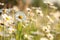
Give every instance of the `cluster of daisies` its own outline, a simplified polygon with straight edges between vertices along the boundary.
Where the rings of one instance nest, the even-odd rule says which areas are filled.
[[[50,32],[55,32],[55,30],[56,28],[52,26],[55,25],[54,24],[59,22],[60,20],[60,12],[59,11],[53,12],[51,12],[45,15],[41,8],[42,7],[36,7],[26,8],[26,12],[18,11],[20,10],[16,7],[12,8],[14,9],[2,9],[2,11],[0,11],[0,27],[3,28],[3,31],[0,31],[0,36],[5,36],[3,37],[7,36],[6,37],[10,36],[10,35],[15,33],[17,31],[21,32],[20,31],[21,27],[20,26],[22,25],[17,25],[19,26],[17,30],[17,27],[16,29],[17,23],[21,22],[23,27],[22,31],[23,29],[24,30],[24,31],[22,34],[24,34],[24,36],[24,38],[27,38],[29,40],[33,40],[34,36],[30,35],[26,33],[25,34],[24,33],[25,31],[24,29],[24,28],[29,28],[28,29],[28,30],[26,30],[27,31],[30,32],[28,31],[30,26],[31,28],[31,30],[35,28],[37,29],[37,30],[33,32],[32,30],[31,33],[31,34],[36,35],[37,35],[41,36],[39,40],[54,40],[54,34]],[[53,8],[55,10],[58,8],[56,7],[52,4],[48,2],[43,2],[46,4],[48,4],[46,5],[50,7],[48,8]],[[34,25],[36,26],[32,27],[34,23]],[[16,34],[19,36],[20,34]],[[1,4],[1,3],[0,2],[0,4]],[[52,24],[53,24],[54,25],[52,25]],[[7,32],[7,30],[8,30],[8,31]],[[15,38],[14,37],[14,39],[15,39]],[[12,38],[12,40],[13,40],[13,39]],[[28,27],[27,27],[27,26],[28,26]],[[55,28],[55,29],[54,29],[54,28]]]
[[[0,13],[0,27],[3,28],[1,27],[5,28],[2,30],[5,30],[0,32],[3,37],[3,33],[4,35],[5,33],[6,32],[10,34],[16,31],[16,28],[13,27],[18,23],[16,22],[22,22],[26,20],[26,14],[25,16],[24,12],[20,12],[20,11],[15,12],[14,10],[10,9],[2,9],[2,11]],[[6,36],[8,36],[7,34]],[[8,30],[9,31],[7,31],[7,30]],[[4,31],[5,31],[5,32],[4,33]]]

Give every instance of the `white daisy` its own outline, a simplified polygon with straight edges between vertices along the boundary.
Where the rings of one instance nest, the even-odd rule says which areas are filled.
[[[17,13],[16,11],[15,17],[17,21],[25,21],[26,19],[26,14],[25,16],[24,12],[18,11]]]
[[[42,10],[37,9],[36,12],[36,13],[42,17],[43,17],[43,15]]]
[[[15,12],[19,11],[18,7],[16,6],[14,6],[13,9]]]
[[[50,5],[54,5],[52,2],[48,1],[44,1],[44,3]]]
[[[54,38],[52,34],[48,33],[47,36],[50,40],[54,40],[52,39]]]
[[[8,14],[2,14],[2,18],[4,19],[4,23],[7,24],[12,24],[13,22],[13,18],[12,17],[7,15]]]
[[[5,4],[0,2],[0,5],[4,5]]]
[[[26,8],[27,12],[30,13],[31,11],[31,9],[30,8]]]
[[[23,36],[26,38],[28,38],[28,35],[26,34]]]
[[[45,26],[43,26],[42,29],[44,32],[49,33],[50,33],[50,30]]]

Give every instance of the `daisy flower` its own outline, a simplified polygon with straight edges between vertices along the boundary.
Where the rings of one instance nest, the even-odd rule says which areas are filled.
[[[30,8],[26,8],[27,12],[30,13],[31,11],[31,9]]]
[[[43,14],[41,9],[39,10],[40,9],[36,9],[36,13],[42,17],[43,17]]]
[[[54,38],[52,34],[48,33],[47,36],[50,40],[54,40],[52,39]]]
[[[43,26],[42,29],[44,32],[49,33],[50,33],[50,30],[45,26]]]
[[[16,11],[15,17],[17,21],[25,21],[26,19],[26,14],[25,16],[24,12],[18,11],[17,13]]]
[[[0,2],[0,5],[4,5],[5,4]]]
[[[13,18],[12,17],[7,15],[8,14],[2,14],[2,18],[4,19],[4,23],[6,24],[10,24],[13,23]]]
[[[14,6],[13,9],[15,12],[19,11],[18,7],[16,6]]]

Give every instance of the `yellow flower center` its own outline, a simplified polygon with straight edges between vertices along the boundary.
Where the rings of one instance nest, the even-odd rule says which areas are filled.
[[[6,20],[10,20],[10,18],[6,17]]]
[[[19,20],[20,19],[24,18],[22,16],[18,16]]]

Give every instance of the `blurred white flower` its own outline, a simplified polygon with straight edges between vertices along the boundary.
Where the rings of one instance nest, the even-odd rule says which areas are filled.
[[[49,1],[44,1],[44,3],[49,5],[53,5],[53,3]]]
[[[19,11],[18,7],[16,6],[14,6],[13,9],[15,12]]]
[[[45,26],[43,26],[42,29],[44,32],[49,33],[50,33],[50,30]]]
[[[43,37],[41,38],[39,39],[41,40],[49,40],[47,38]]]
[[[54,4],[56,3],[59,7],[60,5],[60,0],[44,0],[42,1],[50,2]]]
[[[9,22],[9,24],[13,23],[13,18],[12,17],[7,15],[8,14],[2,14],[2,18],[4,19],[4,23],[8,24]]]
[[[54,40],[52,39],[54,38],[52,34],[48,33],[47,36],[50,40]]]
[[[31,11],[31,9],[30,8],[26,8],[27,12],[30,13]]]
[[[0,2],[0,5],[4,5],[5,4]]]
[[[41,9],[39,10],[40,9],[36,9],[36,13],[42,17],[43,17],[43,14]]]

